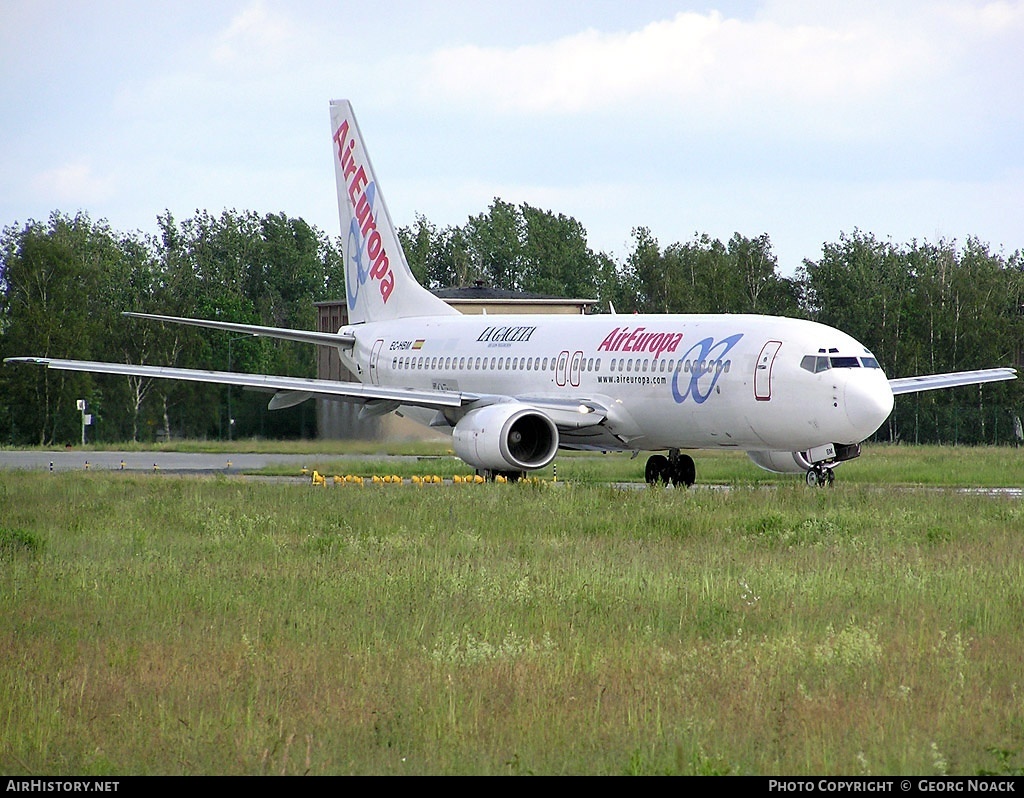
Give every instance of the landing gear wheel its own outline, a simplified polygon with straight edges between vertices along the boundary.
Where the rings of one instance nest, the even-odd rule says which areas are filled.
[[[645,468],[645,481],[652,485],[657,483],[668,484],[670,480],[670,465],[668,459],[663,455],[652,455],[647,461]]]
[[[695,482],[695,464],[692,458],[687,455],[681,455],[673,462],[669,462],[672,468],[671,481],[674,486],[682,485],[688,488],[692,486]]]
[[[808,470],[806,476],[806,484],[810,487],[822,487],[826,485],[832,485],[835,479],[833,469],[823,466],[815,466]]]

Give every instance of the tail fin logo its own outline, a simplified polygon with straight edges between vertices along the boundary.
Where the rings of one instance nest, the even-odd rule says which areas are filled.
[[[349,120],[344,120],[335,132],[333,138],[337,146],[336,156],[341,166],[346,184],[349,203],[353,213],[349,229],[342,232],[347,235],[346,254],[346,277],[348,306],[350,310],[355,309],[359,292],[370,277],[377,283],[382,300],[386,305],[395,285],[395,279],[381,234],[377,229],[376,184],[369,181],[366,168],[361,164],[357,164],[355,154],[356,140],[349,137],[350,129]]]

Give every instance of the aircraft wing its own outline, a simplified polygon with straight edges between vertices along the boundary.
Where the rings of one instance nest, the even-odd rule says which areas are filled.
[[[356,382],[220,371],[36,357],[13,357],[5,359],[5,363],[29,363],[59,370],[179,380],[236,386],[274,393],[269,409],[280,409],[292,406],[315,396],[363,404],[367,415],[389,412],[403,405],[437,409],[481,406],[506,402],[520,402],[546,413],[560,429],[567,430],[600,424],[607,417],[607,409],[599,402],[588,399],[566,399],[546,397],[519,397],[417,388],[368,385]]]
[[[889,379],[889,385],[894,395],[898,395],[924,391],[1016,379],[1016,370],[1012,368],[995,368],[981,370],[958,372],[903,378]]]
[[[287,407],[314,396],[361,402],[394,402],[398,404],[434,408],[457,407],[480,400],[479,395],[462,392],[409,388],[398,388],[370,385],[353,382],[179,368],[33,357],[12,357],[3,361],[43,365],[54,369],[141,377],[175,379],[197,382],[232,385],[277,393],[270,409]]]
[[[199,327],[222,330],[262,337],[267,337],[336,347],[341,345],[354,343],[354,336],[336,333],[289,329],[211,320],[198,319],[131,312],[123,312],[124,316]]]

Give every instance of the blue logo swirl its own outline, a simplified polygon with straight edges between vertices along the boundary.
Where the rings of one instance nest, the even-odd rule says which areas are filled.
[[[683,403],[690,395],[697,404],[703,404],[710,396],[723,372],[731,362],[723,359],[743,336],[741,332],[716,342],[711,336],[696,343],[680,358],[679,363],[673,373],[671,386],[674,400],[678,403]],[[680,374],[689,381],[681,392],[679,386]],[[683,363],[686,363],[687,373],[683,373]]]
[[[346,290],[349,310],[355,310],[361,286],[365,284],[369,276],[369,258],[365,249],[365,244],[358,219],[354,215],[356,208],[352,207],[353,215],[349,228],[347,244],[346,283]],[[375,183],[371,183],[365,189],[365,200],[373,209],[375,197]],[[356,274],[351,271],[354,265]]]

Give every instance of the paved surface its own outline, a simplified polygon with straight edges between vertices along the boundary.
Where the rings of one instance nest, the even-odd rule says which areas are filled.
[[[83,452],[72,449],[66,451],[44,452],[0,450],[0,474],[6,469],[67,471],[84,470],[151,472],[189,474],[234,474],[262,469],[271,466],[282,466],[294,470],[295,476],[300,476],[304,467],[315,468],[318,462],[346,460],[417,460],[417,455],[330,455],[248,454],[232,454],[108,452]],[[1024,488],[1014,487],[992,488],[925,488],[907,488],[907,490],[970,493],[997,498],[1024,499]],[[638,490],[648,487],[642,482],[613,484],[622,489]],[[728,485],[699,485],[695,487],[728,491]]]
[[[77,451],[73,449],[61,452],[0,451],[0,470],[12,469],[66,471],[75,470],[97,470],[156,471],[202,473],[233,473],[264,468],[273,465],[287,466],[299,474],[302,468],[317,461],[343,459],[339,456],[327,455],[248,454],[215,454],[160,452],[97,452]]]

